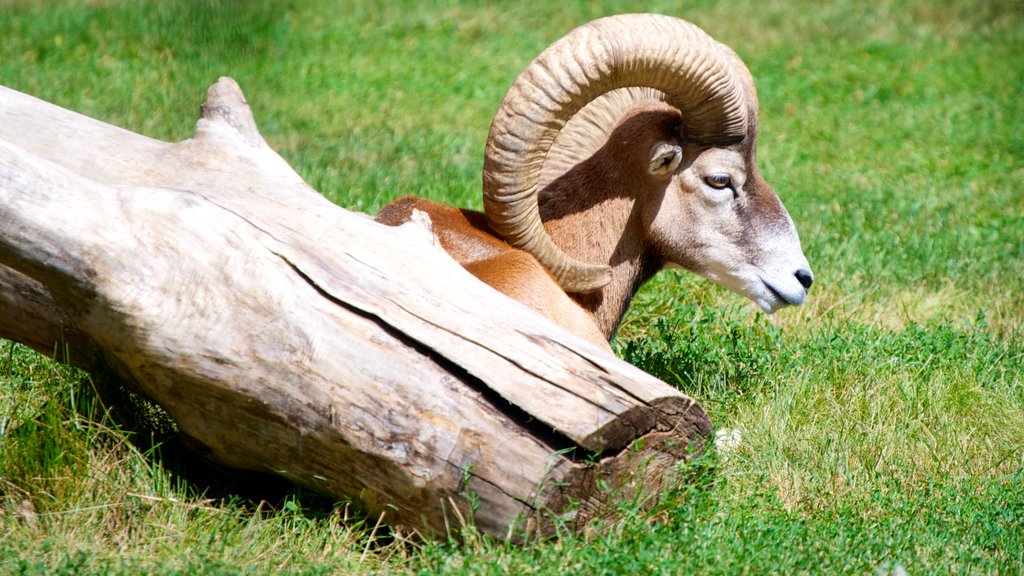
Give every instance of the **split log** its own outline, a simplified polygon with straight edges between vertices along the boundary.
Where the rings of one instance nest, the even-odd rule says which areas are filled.
[[[605,513],[609,496],[627,486],[655,489],[692,447],[699,449],[711,429],[706,414],[693,400],[480,283],[438,248],[426,220],[393,229],[335,206],[311,188],[264,142],[238,86],[226,77],[210,88],[193,138],[176,144],[149,139],[0,86],[0,334],[48,354],[68,342],[73,361],[99,357],[165,410],[205,456],[231,467],[274,472],[321,492],[354,498],[370,515],[385,512],[387,522],[429,532],[443,532],[456,505],[464,518],[470,513],[464,493],[476,494],[475,526],[503,538],[518,524],[549,530],[555,517],[572,530]]]

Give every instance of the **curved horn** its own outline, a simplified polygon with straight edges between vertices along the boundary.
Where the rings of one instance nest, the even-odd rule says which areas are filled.
[[[494,118],[486,146],[483,180],[485,210],[493,228],[511,244],[534,255],[568,292],[591,292],[609,283],[611,276],[610,266],[582,263],[570,257],[554,244],[543,228],[537,203],[539,177],[544,160],[556,136],[568,120],[592,100],[611,90],[633,86],[651,87],[666,94],[666,101],[683,112],[683,136],[694,142],[713,144],[735,143],[745,137],[747,126],[747,103],[733,71],[731,58],[720,45],[695,25],[676,18],[652,14],[626,14],[598,19],[573,30],[543,51],[513,83]]]

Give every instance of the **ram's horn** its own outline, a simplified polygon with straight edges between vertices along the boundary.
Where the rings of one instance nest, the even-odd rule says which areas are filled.
[[[609,283],[611,275],[608,265],[582,263],[570,257],[554,244],[543,228],[537,202],[540,171],[550,147],[566,122],[592,100],[612,90],[633,86],[651,87],[664,93],[668,103],[678,108],[683,116],[683,136],[687,141],[709,144],[727,144],[742,140],[747,131],[748,105],[730,53],[699,28],[681,19],[651,14],[626,14],[599,19],[575,29],[543,51],[514,82],[497,112],[486,144],[483,182],[485,210],[493,228],[511,244],[532,254],[550,271],[566,292],[591,292]]]

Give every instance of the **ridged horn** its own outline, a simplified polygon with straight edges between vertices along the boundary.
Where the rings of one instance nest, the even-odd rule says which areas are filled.
[[[486,146],[483,178],[484,206],[492,227],[509,243],[534,255],[553,275],[566,292],[591,292],[604,286],[612,279],[609,265],[587,264],[573,259],[556,246],[543,228],[537,203],[540,172],[547,154],[563,125],[592,100],[610,91],[631,86],[654,88],[666,94],[666,101],[680,110],[683,117],[683,137],[692,142],[710,144],[734,143],[744,138],[747,128],[747,102],[732,65],[732,56],[701,29],[681,19],[656,14],[625,14],[599,19],[576,28],[544,50],[516,79],[495,115]]]

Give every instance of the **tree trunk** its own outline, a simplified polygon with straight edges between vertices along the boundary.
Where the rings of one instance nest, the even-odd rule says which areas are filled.
[[[655,489],[694,445],[699,450],[711,428],[704,412],[693,400],[476,281],[437,246],[426,218],[394,229],[337,207],[309,187],[262,139],[237,84],[226,77],[210,88],[194,138],[178,143],[157,142],[0,86],[0,334],[52,355],[67,343],[71,360],[87,365],[99,357],[165,409],[206,456],[231,467],[272,471],[321,492],[355,498],[369,514],[385,511],[388,522],[427,532],[444,531],[454,505],[465,518],[470,512],[465,494],[475,494],[474,524],[483,531],[503,537],[516,525],[548,530],[558,521],[573,529],[606,512],[608,497],[628,485]]]

